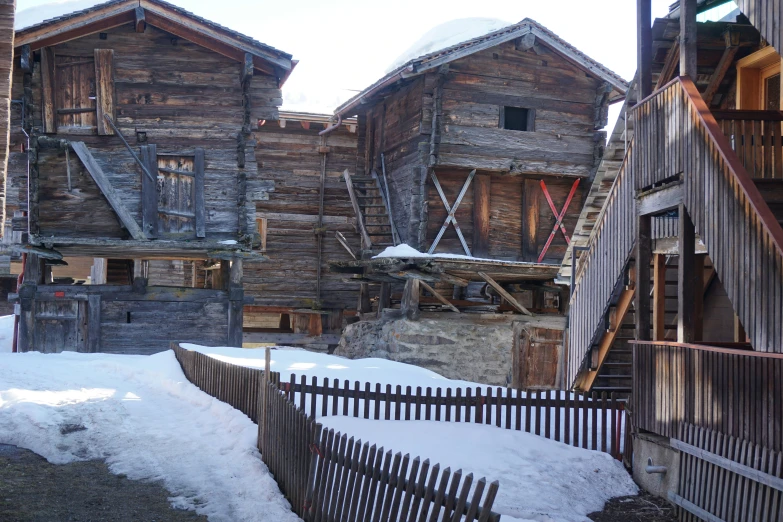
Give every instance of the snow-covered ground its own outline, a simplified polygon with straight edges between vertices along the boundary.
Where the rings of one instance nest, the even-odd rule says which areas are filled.
[[[14,324],[14,315],[10,315],[8,316],[0,316],[0,353],[12,353]]]
[[[11,444],[32,450],[56,464],[88,459],[105,459],[112,472],[134,479],[160,480],[172,493],[171,502],[176,507],[194,509],[215,521],[298,521],[256,450],[257,427],[242,413],[200,391],[186,380],[172,351],[149,356],[65,353],[54,355],[36,353],[0,354],[0,443]],[[64,435],[60,431],[70,424],[87,428]]]
[[[542,522],[582,522],[588,513],[601,510],[606,500],[613,497],[638,494],[638,489],[622,465],[607,454],[575,448],[530,434],[484,425],[427,421],[378,421],[336,416],[320,418],[324,425],[359,439],[367,440],[384,448],[430,459],[431,464],[440,463],[442,469],[447,466],[453,471],[463,469],[463,476],[473,472],[474,481],[485,476],[488,481],[499,480],[500,486],[493,510],[501,514],[503,522],[519,521]]]

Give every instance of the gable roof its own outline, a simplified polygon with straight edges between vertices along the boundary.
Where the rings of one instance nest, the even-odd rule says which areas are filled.
[[[628,88],[628,83],[622,77],[591,58],[534,20],[526,18],[521,22],[467,41],[427,54],[411,60],[395,69],[336,109],[334,113],[346,116],[356,112],[356,108],[383,89],[403,79],[409,78],[437,68],[453,61],[518,38],[531,34],[565,58],[584,70],[609,83],[615,92],[615,98],[623,98]]]
[[[290,55],[245,35],[198,16],[186,10],[162,0],[111,0],[88,8],[44,21],[17,31],[15,38],[15,47],[30,45],[32,50],[54,45],[130,23],[151,25],[240,62],[244,62],[246,53],[251,55],[254,67],[262,72],[277,76],[281,83],[288,77],[296,64]]]

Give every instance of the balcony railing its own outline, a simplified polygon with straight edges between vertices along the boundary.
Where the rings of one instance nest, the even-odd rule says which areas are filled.
[[[713,115],[743,165],[752,178],[777,179],[783,179],[783,143],[781,139],[781,127],[783,120],[783,111],[713,111]]]

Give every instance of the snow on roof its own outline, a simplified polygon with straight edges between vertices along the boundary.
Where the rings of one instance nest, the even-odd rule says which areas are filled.
[[[486,258],[480,258],[466,255],[442,253],[431,254],[423,253],[406,244],[401,245],[386,247],[386,249],[371,259],[396,258],[411,258],[434,259],[474,262],[488,262],[507,265],[507,264],[530,265],[537,265],[540,263],[532,263],[528,261],[511,261]]]
[[[436,26],[428,31],[396,59],[387,70],[387,73],[414,59],[499,30],[514,24],[509,22],[493,18],[464,18],[449,21]]]
[[[382,78],[347,101],[335,110],[335,113],[350,115],[348,111],[363,103],[365,99],[381,89],[403,78],[416,75],[472,53],[501,44],[528,34],[533,34],[545,43],[571,59],[579,66],[590,71],[612,84],[616,90],[624,94],[628,88],[628,83],[618,74],[588,56],[531,18],[526,18],[520,22],[428,53],[411,59],[397,67]],[[438,42],[445,44],[452,41],[442,36]],[[425,47],[430,44],[424,36],[422,40]],[[456,24],[455,27],[462,29],[463,24]],[[455,40],[465,33],[454,35]],[[415,44],[410,51],[415,52]]]

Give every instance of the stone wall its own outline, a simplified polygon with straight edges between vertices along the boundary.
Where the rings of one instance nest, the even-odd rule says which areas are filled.
[[[555,328],[564,328],[564,317],[550,317],[522,318],[518,315],[424,313],[419,321],[390,316],[375,320],[358,322],[347,326],[334,353],[349,358],[377,357],[415,365],[429,369],[451,379],[459,379],[491,385],[506,386],[511,382],[513,324],[519,320]]]

